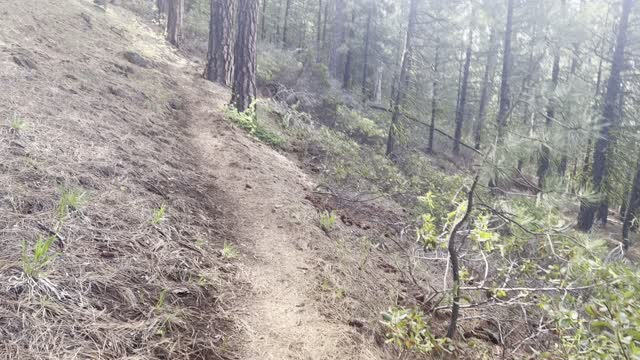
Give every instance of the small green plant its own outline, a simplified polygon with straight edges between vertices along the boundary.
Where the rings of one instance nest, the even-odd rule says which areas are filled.
[[[269,145],[276,147],[280,146],[285,142],[282,138],[266,129],[257,122],[256,110],[254,102],[245,112],[240,112],[235,108],[230,106],[226,108],[224,113],[226,118],[254,136],[261,141]]]
[[[56,212],[59,219],[63,219],[69,215],[74,211],[78,210],[85,205],[86,201],[86,193],[80,189],[76,189],[62,188],[60,191],[61,193]]]
[[[400,348],[427,354],[435,349],[447,350],[442,347],[446,344],[446,339],[437,339],[431,332],[425,320],[425,315],[417,309],[393,308],[382,315],[383,319],[382,323],[387,329],[386,338],[387,336],[387,343],[391,343]]]
[[[166,220],[166,205],[163,204],[158,208],[154,210],[152,217],[151,223],[154,225],[158,225]]]
[[[53,261],[57,254],[51,254],[50,249],[57,236],[52,236],[45,238],[40,235],[37,239],[35,246],[32,252],[29,251],[27,242],[25,239],[22,243],[22,265],[24,273],[30,277],[36,279],[43,275],[43,271],[49,263]]]
[[[333,211],[329,212],[326,210],[320,214],[320,223],[321,229],[327,233],[331,231],[335,226],[336,218],[335,212]]]
[[[238,252],[233,245],[230,244],[225,242],[222,251],[221,249],[221,254],[223,258],[228,259],[233,259],[239,256]]]
[[[19,118],[15,117],[10,121],[9,125],[12,132],[17,133],[21,132],[22,130],[26,129],[27,123],[23,120]]]
[[[157,311],[158,310],[164,308],[166,300],[167,294],[167,289],[163,289],[160,294],[157,302],[155,307]]]

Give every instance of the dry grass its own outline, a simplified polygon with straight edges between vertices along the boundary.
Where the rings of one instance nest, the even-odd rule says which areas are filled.
[[[184,63],[151,32],[120,8],[110,8],[105,14],[94,7],[91,1],[74,0],[64,1],[26,0],[0,4],[4,27],[0,32],[0,147],[0,326],[0,358],[25,359],[50,358],[180,358],[209,359],[224,358],[231,326],[226,312],[233,297],[234,265],[224,263],[218,253],[230,236],[221,210],[222,200],[207,178],[201,177],[187,140],[180,109],[182,102],[169,65]],[[51,256],[36,277],[24,272],[21,243],[26,242],[26,255],[32,255],[38,238],[54,236],[55,240],[44,256]],[[119,54],[127,50],[136,50],[159,65],[146,70],[126,62]],[[74,199],[60,217],[61,189],[76,189],[84,194],[76,206]],[[12,132],[9,121],[17,116],[30,126]],[[166,204],[165,221],[153,222],[154,210]]]

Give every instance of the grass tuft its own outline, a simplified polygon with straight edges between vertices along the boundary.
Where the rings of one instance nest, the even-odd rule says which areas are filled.
[[[19,118],[15,117],[10,121],[9,127],[10,126],[11,131],[15,133],[19,133],[27,128],[27,123],[23,120]]]
[[[236,250],[234,246],[226,242],[225,242],[222,251],[221,249],[221,254],[223,258],[228,259],[232,259],[237,258],[239,254],[237,250]]]
[[[39,236],[32,252],[29,251],[27,241],[23,239],[22,246],[22,265],[24,273],[30,277],[36,279],[40,278],[44,274],[43,271],[49,263],[51,263],[55,258],[57,254],[51,254],[50,251],[51,246],[57,237],[51,236],[46,238]]]
[[[158,225],[166,220],[166,204],[165,206],[164,204],[160,206],[160,208],[155,209],[153,213],[151,223],[154,225]]]
[[[333,211],[329,212],[325,210],[324,212],[320,214],[320,223],[321,229],[327,233],[329,233],[335,227],[336,217],[335,212]]]
[[[73,212],[81,209],[86,203],[86,193],[80,189],[75,189],[63,188],[60,190],[61,194],[56,211],[57,216],[61,220],[65,218]]]

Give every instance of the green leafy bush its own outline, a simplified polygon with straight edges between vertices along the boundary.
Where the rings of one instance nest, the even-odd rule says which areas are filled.
[[[383,319],[382,324],[385,325],[387,342],[392,344],[400,348],[427,354],[435,349],[440,349],[444,350],[443,346],[447,343],[447,339],[437,339],[431,332],[425,320],[425,316],[421,311],[413,309],[394,308],[382,314]]]

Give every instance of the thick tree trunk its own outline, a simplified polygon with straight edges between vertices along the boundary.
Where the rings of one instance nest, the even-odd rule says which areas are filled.
[[[372,2],[369,6],[367,14],[366,27],[365,35],[364,40],[363,65],[362,88],[362,93],[365,99],[369,97],[367,89],[368,72],[369,62],[368,64],[369,56],[369,52],[371,31],[371,27],[372,19],[374,11],[374,3]]]
[[[477,120],[474,126],[473,132],[475,149],[479,150],[481,148],[482,132],[486,118],[486,111],[489,100],[491,96],[491,89],[493,86],[493,75],[495,67],[496,57],[495,41],[496,33],[495,29],[492,29],[490,34],[489,47],[487,55],[487,62],[485,68],[483,79]]]
[[[559,49],[555,49],[554,59],[553,63],[549,105],[547,107],[546,120],[545,122],[547,135],[551,133],[551,128],[555,119],[555,110],[556,102],[554,93],[559,84],[560,62],[560,53]],[[550,148],[547,143],[549,140],[547,136],[543,142],[540,156],[538,160],[538,168],[537,172],[538,180],[538,188],[541,192],[544,187],[546,176],[550,166]]]
[[[209,44],[205,76],[208,80],[216,82],[226,86],[231,86],[233,70],[233,37],[234,15],[234,0],[211,0],[211,12],[210,23]]]
[[[184,5],[183,0],[169,0],[168,16],[167,21],[167,39],[173,46],[180,47],[180,42],[182,26],[182,22]]]
[[[283,48],[287,47],[288,40],[287,36],[288,34],[288,30],[289,16],[291,5],[291,0],[286,0],[285,11],[283,29],[283,33],[282,42]]]
[[[413,39],[417,23],[417,14],[418,0],[410,0],[409,20],[407,29],[405,45],[397,88],[395,94],[392,119],[388,134],[386,150],[386,155],[395,160],[395,153],[396,139],[401,113],[401,109],[408,91],[409,85],[409,77],[412,65],[413,49]]]
[[[510,85],[512,54],[513,19],[514,0],[508,0],[507,7],[507,19],[505,31],[503,55],[503,66],[502,71],[500,93],[499,110],[497,118],[498,132],[498,141],[502,141],[511,105],[510,94]]]
[[[439,81],[440,45],[440,40],[436,39],[435,53],[433,69],[432,91],[431,108],[431,118],[428,137],[428,143],[427,148],[428,152],[433,153],[434,149],[434,138],[435,126],[436,118],[438,110],[438,89]]]
[[[246,111],[252,104],[256,97],[256,84],[257,56],[256,50],[257,34],[257,26],[258,0],[238,0],[238,15],[237,40],[235,44],[235,55],[234,78],[232,96],[232,104],[236,107],[238,111]]]
[[[466,50],[462,81],[461,85],[459,105],[456,112],[454,137],[453,152],[454,155],[459,155],[460,149],[460,144],[465,117],[465,109],[467,97],[469,77],[470,75],[470,69],[473,41],[473,29],[470,29],[469,34],[469,42]]]
[[[621,14],[610,76],[608,82],[602,118],[600,124],[600,133],[596,142],[593,160],[593,167],[592,182],[594,190],[600,192],[603,190],[603,182],[604,178],[607,173],[607,153],[609,149],[609,140],[610,126],[616,122],[616,106],[621,86],[621,72],[624,65],[625,49],[627,38],[627,32],[629,21],[629,17],[634,0],[624,0]],[[589,231],[593,225],[595,212],[599,209],[599,204],[582,202],[578,219],[578,228],[583,231]]]

